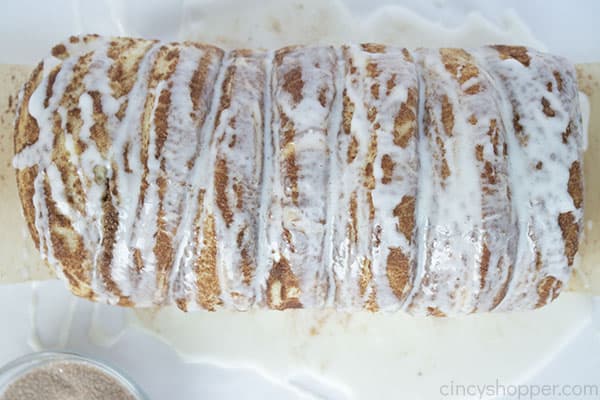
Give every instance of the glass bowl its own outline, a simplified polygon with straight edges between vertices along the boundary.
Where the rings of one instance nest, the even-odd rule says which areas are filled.
[[[64,362],[77,363],[98,369],[112,378],[117,382],[137,400],[148,400],[148,398],[138,386],[122,372],[97,360],[89,358],[85,356],[73,353],[54,351],[44,351],[30,354],[23,356],[12,361],[0,368],[0,399],[11,383],[12,383],[29,372],[33,371],[37,368],[51,364],[55,362]]]

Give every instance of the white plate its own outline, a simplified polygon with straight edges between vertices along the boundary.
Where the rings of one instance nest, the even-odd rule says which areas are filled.
[[[366,313],[349,316],[307,312],[184,315],[170,310],[140,313],[97,305],[73,298],[58,281],[34,285],[24,284],[0,287],[0,364],[37,348],[61,348],[97,356],[126,370],[155,399],[204,397],[215,399],[254,398],[362,398],[377,395],[381,397],[438,398],[453,385],[498,384],[596,384],[600,375],[599,301],[583,296],[564,293],[556,303],[536,312],[507,315],[483,315],[454,320],[413,319],[402,315],[374,316]],[[259,2],[227,1],[81,1],[59,0],[44,2],[30,0],[11,3],[0,17],[0,62],[34,64],[53,44],[69,35],[84,32],[153,37],[171,40],[191,37],[224,45],[275,46],[295,42],[385,39],[407,45],[475,45],[492,41],[517,42],[540,46],[578,62],[600,61],[600,43],[594,18],[600,14],[600,1],[579,1],[576,7],[566,2],[530,1],[407,1],[402,4],[412,11],[389,12],[388,1],[347,1],[350,13],[341,17],[334,7],[315,1],[281,3],[271,0]],[[183,363],[174,348],[188,361]],[[517,11],[505,11],[511,5]],[[466,15],[476,9],[478,15]]]

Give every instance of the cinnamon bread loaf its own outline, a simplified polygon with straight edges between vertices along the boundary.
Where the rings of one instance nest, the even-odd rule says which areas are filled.
[[[289,47],[273,51],[237,50],[225,51],[210,45],[90,36],[74,37],[58,45],[37,67],[21,92],[15,130],[15,165],[23,210],[34,242],[44,258],[76,295],[107,303],[141,307],[176,304],[183,309],[320,308],[385,310],[442,316],[476,312],[520,310],[540,307],[555,298],[568,280],[578,247],[582,217],[582,132],[574,67],[562,58],[521,47],[493,46],[474,49],[408,49],[372,44],[337,46]]]

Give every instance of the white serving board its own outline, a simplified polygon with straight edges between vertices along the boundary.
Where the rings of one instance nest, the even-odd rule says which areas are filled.
[[[37,284],[23,283],[0,286],[0,345],[0,364],[38,348],[58,348],[95,355],[127,371],[154,399],[185,398],[235,399],[240,398],[363,398],[377,394],[382,398],[440,398],[440,386],[450,382],[494,384],[497,377],[504,383],[596,384],[600,373],[600,303],[589,295],[566,293],[557,302],[539,311],[509,315],[476,316],[457,320],[426,320],[397,315],[380,318],[365,313],[351,316],[304,312],[260,314],[200,313],[187,315],[171,310],[137,312],[97,305],[70,296],[61,283],[52,280]],[[317,1],[297,1],[274,7],[275,0],[258,2],[197,0],[193,1],[99,1],[59,0],[44,2],[24,0],[10,5],[0,17],[0,63],[33,65],[51,45],[69,35],[82,32],[156,37],[173,40],[191,36],[219,43],[230,43],[276,45],[287,40],[312,41],[322,38],[346,40],[334,27],[337,16],[326,14],[334,8]],[[430,34],[419,36],[423,21],[416,21],[408,13],[387,20],[387,37],[397,41],[404,36],[408,46],[443,39],[460,42],[520,36],[526,44],[546,44],[547,50],[567,56],[577,63],[600,61],[600,45],[595,17],[600,11],[599,1],[577,1],[577,7],[566,2],[475,1],[407,0],[401,3],[431,20],[464,27],[451,31],[429,27]],[[51,275],[40,267],[24,233],[16,197],[3,197],[13,189],[12,177],[0,177],[0,199],[5,199],[0,208],[0,258],[15,255],[8,263],[0,263],[0,280],[47,279]],[[355,21],[364,21],[368,13],[392,1],[347,1]],[[465,17],[465,12],[474,9],[501,25],[496,31],[481,27],[482,21],[477,16]],[[504,8],[513,6],[532,31],[526,32]],[[585,193],[588,201],[600,192]],[[587,246],[596,247],[589,234]],[[9,159],[4,155],[2,169]],[[33,269],[13,267],[30,265]],[[600,210],[588,207],[586,212]]]

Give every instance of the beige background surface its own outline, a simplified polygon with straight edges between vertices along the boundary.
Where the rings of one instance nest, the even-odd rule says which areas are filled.
[[[31,68],[22,66],[0,65],[0,283],[10,283],[28,280],[39,280],[52,278],[53,274],[43,263],[29,236],[24,217],[23,217],[17,190],[15,174],[11,164],[13,153],[13,123],[18,91],[28,77]]]
[[[13,150],[13,120],[18,91],[27,78],[31,68],[26,66],[8,65],[0,65],[0,284],[13,283],[31,280],[43,280],[53,278],[53,273],[42,262],[30,239],[22,213],[18,197],[14,171],[11,165]],[[577,66],[580,90],[588,96],[590,103],[590,118],[588,144],[584,157],[585,207],[584,237],[579,252],[579,264],[575,269],[569,288],[576,291],[600,295],[600,172],[597,172],[600,161],[600,63],[595,64],[582,64]]]

